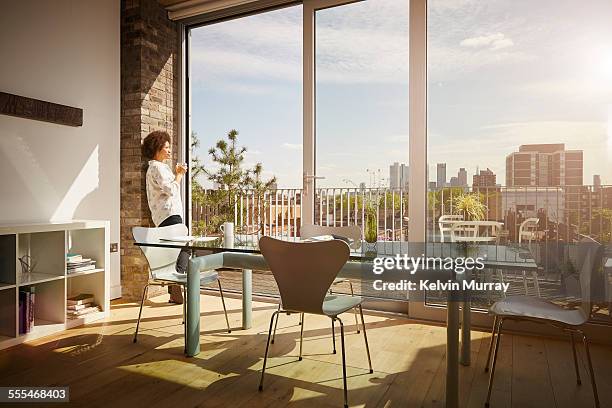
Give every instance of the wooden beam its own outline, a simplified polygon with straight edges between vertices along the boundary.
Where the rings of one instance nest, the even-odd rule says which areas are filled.
[[[77,127],[83,125],[83,111],[82,109],[54,103],[2,92],[0,92],[0,114],[41,121]]]

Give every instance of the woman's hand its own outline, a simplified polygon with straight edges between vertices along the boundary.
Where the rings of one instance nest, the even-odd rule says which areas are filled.
[[[178,174],[184,175],[186,173],[187,169],[186,165],[183,163],[177,163],[175,167],[175,173]]]
[[[187,169],[186,165],[177,163],[175,167],[175,174],[176,172],[175,181],[178,183],[180,183],[187,170]]]

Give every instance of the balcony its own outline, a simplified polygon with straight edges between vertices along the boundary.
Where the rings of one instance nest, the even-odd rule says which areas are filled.
[[[584,236],[589,236],[607,245],[608,257],[612,258],[611,231],[612,186],[524,187],[497,187],[447,188],[428,191],[427,241],[436,245],[441,241],[439,222],[441,216],[456,215],[455,201],[462,195],[474,193],[486,207],[485,220],[501,222],[503,226],[492,242],[527,248],[535,255],[538,266],[537,272],[528,274],[524,271],[498,269],[487,274],[486,279],[490,281],[503,281],[510,284],[508,292],[474,297],[472,305],[475,309],[485,310],[494,302],[507,295],[528,295],[541,297],[569,306],[580,300],[576,271],[568,267],[568,244],[574,244]],[[375,208],[377,223],[377,239],[381,245],[400,242],[407,246],[409,242],[408,191],[403,189],[375,188],[338,188],[317,188],[315,200],[315,223],[327,226],[358,225],[365,234],[367,203]],[[237,233],[255,242],[262,234],[277,237],[300,237],[302,189],[274,189],[257,195],[252,191],[244,191],[234,197],[234,209],[228,220],[235,222]],[[200,202],[192,204],[192,220],[196,233],[218,235],[216,223],[223,218],[219,204],[208,204],[212,197],[224,191],[206,189]],[[612,270],[605,270],[600,277],[601,293],[597,294],[599,308],[592,319],[612,325]],[[254,281],[254,293],[277,296],[278,292],[272,274],[260,271]],[[538,222],[530,242],[518,242],[519,231],[522,223],[529,218],[537,218]],[[229,290],[240,291],[240,274],[230,271],[223,271]],[[370,284],[355,285],[355,291],[363,296],[377,297]],[[427,294],[427,304],[444,305],[445,294]]]

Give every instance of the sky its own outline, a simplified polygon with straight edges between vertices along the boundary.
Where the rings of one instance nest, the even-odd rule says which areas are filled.
[[[591,184],[593,174],[601,174],[603,183],[612,183],[612,0],[538,0],[430,0],[428,20],[428,145],[429,179],[435,181],[435,163],[446,162],[448,179],[461,167],[467,168],[470,178],[477,168],[491,168],[497,175],[497,182],[505,185],[505,156],[525,143],[565,143],[568,149],[584,149],[584,183]],[[388,182],[389,164],[408,161],[408,1],[368,0],[316,12],[316,132],[317,174],[326,177],[317,184],[324,187],[350,187],[364,181],[369,185]],[[212,167],[206,151],[232,128],[238,130],[240,143],[247,146],[246,164],[263,163],[265,176],[276,175],[279,187],[302,187],[302,8],[296,6],[197,28],[192,31],[191,66],[192,100],[192,127],[202,141],[199,155],[207,166]]]

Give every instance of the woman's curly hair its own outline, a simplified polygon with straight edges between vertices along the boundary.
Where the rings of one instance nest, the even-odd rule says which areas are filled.
[[[150,160],[154,159],[157,153],[164,148],[166,142],[171,143],[171,139],[169,134],[164,131],[155,131],[148,134],[144,139],[142,143],[142,153],[144,157]]]

